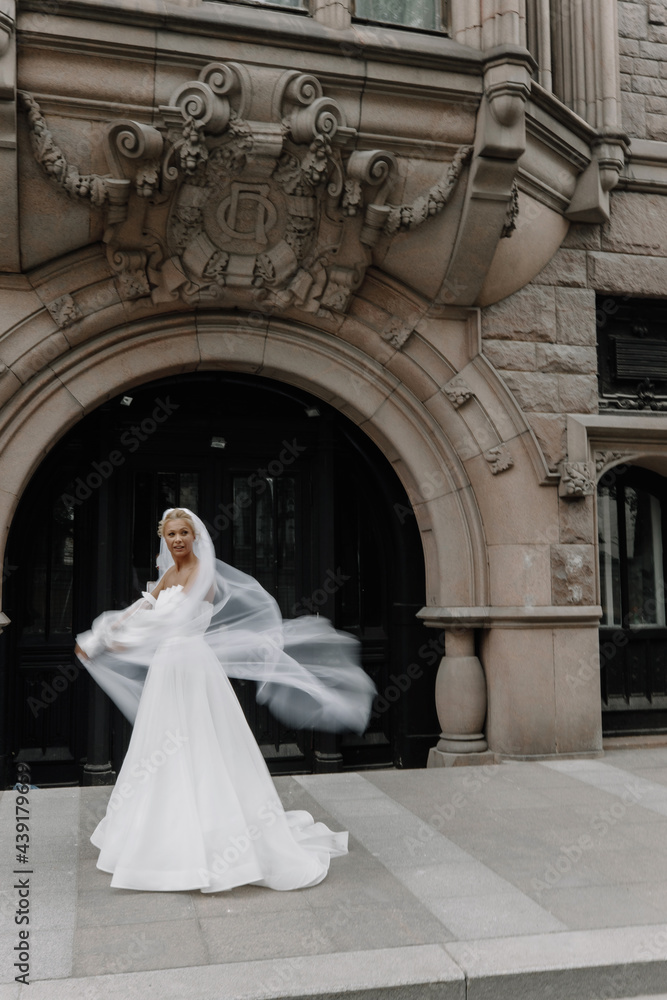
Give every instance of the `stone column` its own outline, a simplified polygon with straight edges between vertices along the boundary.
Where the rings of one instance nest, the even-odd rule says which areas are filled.
[[[310,11],[314,20],[330,28],[339,29],[349,28],[351,24],[351,18],[350,3],[339,0],[310,0]]]
[[[475,652],[475,631],[471,628],[452,627],[446,630],[446,651],[438,670],[435,695],[438,717],[442,730],[441,737],[436,747],[430,750],[427,767],[448,766],[473,760],[469,755],[476,755],[487,750],[483,729],[487,705],[486,682],[483,668]]]
[[[450,11],[451,35],[454,40],[462,44],[485,50],[489,50],[502,45],[511,45],[524,46],[526,42],[526,21],[525,0],[450,0]]]
[[[15,0],[0,0],[0,175],[3,181],[0,191],[0,217],[2,221],[3,233],[0,242],[0,271],[20,272],[18,186],[16,101],[16,33],[15,29],[16,7]]]

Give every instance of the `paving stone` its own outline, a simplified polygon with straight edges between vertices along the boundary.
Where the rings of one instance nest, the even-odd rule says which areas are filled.
[[[108,973],[118,974],[143,970],[201,965],[210,962],[201,927],[195,919],[145,922],[126,922],[100,927],[78,926],[74,938],[74,951],[73,976],[92,976]]]
[[[109,875],[98,871],[80,843],[75,884],[64,860],[49,850],[34,897],[36,920],[31,943],[43,958],[34,965],[30,996],[39,999],[141,1000],[228,996],[258,1000],[345,996],[354,1000],[431,997],[462,1000],[463,971],[468,972],[468,997],[497,1000],[516,996],[603,997],[590,984],[604,979],[615,986],[609,997],[656,989],[667,971],[667,883],[655,875],[667,870],[667,747],[609,752],[604,759],[509,763],[473,769],[393,771],[280,779],[281,795],[350,830],[351,854],[336,860],[321,886],[289,894],[249,886],[227,893],[143,893],[109,889]],[[83,813],[88,790],[78,790],[66,801],[53,792],[60,842],[69,850],[77,846],[67,832]],[[76,889],[76,930],[58,904],[67,894],[67,878]],[[0,1000],[18,1000],[7,970]],[[12,812],[0,799],[0,823]],[[40,823],[48,827],[48,809],[40,811]],[[617,978],[627,963],[630,979]]]

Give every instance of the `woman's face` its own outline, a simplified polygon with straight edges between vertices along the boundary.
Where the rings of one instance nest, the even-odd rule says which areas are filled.
[[[169,519],[163,527],[163,536],[166,542],[168,548],[173,558],[181,559],[186,558],[192,552],[194,541],[194,536],[191,525],[185,519]]]

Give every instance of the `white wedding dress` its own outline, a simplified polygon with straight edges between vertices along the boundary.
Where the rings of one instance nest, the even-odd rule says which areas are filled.
[[[258,696],[287,721],[333,729],[350,727],[352,719],[363,730],[375,689],[363,671],[340,654],[339,634],[323,621],[284,623],[288,637],[277,635],[276,605],[254,580],[217,562],[217,572],[225,571],[225,600],[216,604],[201,599],[202,589],[193,594],[178,586],[161,591],[156,600],[148,594],[124,613],[105,613],[77,642],[91,658],[83,661],[93,676],[134,723],[131,741],[104,817],[90,839],[100,851],[97,867],[113,874],[112,887],[159,891],[199,889],[203,892],[215,892],[250,883],[285,891],[315,885],[326,876],[331,857],[347,853],[347,832],[334,832],[305,811],[285,811],[228,676],[253,677],[261,682]],[[252,614],[241,614],[229,601],[230,587],[236,594],[245,583],[253,595]],[[284,651],[322,650],[322,642],[330,653],[305,666]],[[256,596],[261,594],[262,613],[258,618]],[[206,568],[206,555],[199,544],[199,557]],[[266,607],[273,607],[270,621],[266,619]],[[259,617],[265,627],[257,633]]]

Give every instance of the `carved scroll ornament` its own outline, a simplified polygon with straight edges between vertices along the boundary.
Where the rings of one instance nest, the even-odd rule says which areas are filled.
[[[249,68],[237,63],[211,63],[193,80],[176,88],[168,105],[160,107],[160,127],[127,120],[112,122],[107,131],[105,149],[110,175],[81,174],[59,150],[33,97],[22,93],[35,157],[49,177],[72,197],[88,198],[106,212],[107,255],[122,299],[150,298],[156,303],[179,299],[188,303],[242,304],[274,311],[292,307],[326,317],[345,313],[369,266],[377,239],[419,225],[444,209],[471,150],[463,146],[446,169],[440,182],[410,205],[393,206],[387,200],[397,175],[397,158],[386,150],[353,150],[357,131],[347,126],[342,108],[325,94],[316,76],[286,71],[275,85],[271,121],[251,121],[252,85]]]

